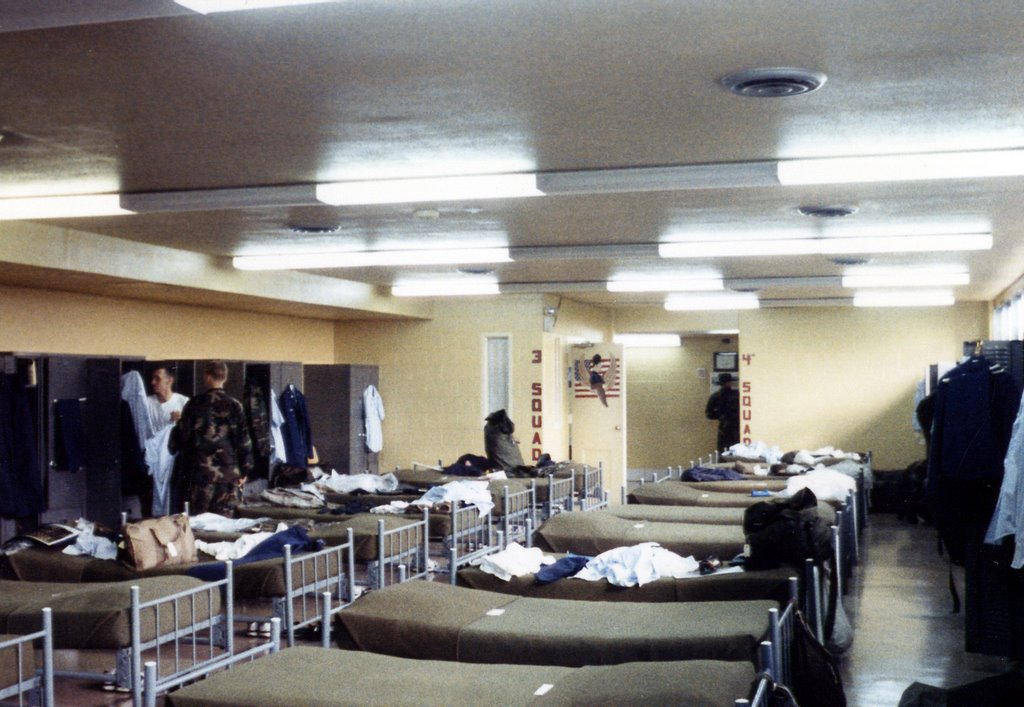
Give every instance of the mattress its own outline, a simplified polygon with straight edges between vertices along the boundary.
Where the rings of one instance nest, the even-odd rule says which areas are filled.
[[[724,525],[742,525],[745,508],[737,508],[702,506],[678,506],[647,504],[626,504],[628,505],[613,506],[596,512],[604,513],[628,520],[643,520],[659,522],[677,522]],[[836,512],[834,507],[826,502],[818,501],[818,514],[831,525],[836,522]],[[758,502],[772,499],[760,498]]]
[[[0,632],[22,634],[40,630],[42,625],[41,611],[45,606],[52,609],[54,647],[58,649],[116,649],[130,644],[130,587],[139,586],[141,601],[148,601],[203,585],[200,580],[184,575],[137,579],[127,582],[77,584],[0,580]],[[219,593],[213,592],[212,613],[206,601],[179,603],[177,619],[172,611],[161,611],[161,632],[173,630],[176,620],[180,629],[220,612]],[[155,622],[151,612],[144,612],[141,625],[142,640],[147,641],[155,637]]]
[[[661,483],[641,485],[628,494],[628,500],[630,504],[694,506],[725,508],[744,508],[766,499],[738,493],[713,491],[703,486],[698,487],[677,481],[666,481]]]
[[[731,572],[681,578],[664,578],[635,587],[618,587],[606,581],[589,581],[567,578],[546,584],[537,584],[535,574],[524,575],[505,581],[476,567],[468,567],[458,570],[457,579],[459,586],[494,592],[539,598],[590,601],[639,602],[692,602],[770,599],[782,604],[789,599],[789,578],[795,574],[791,567],[757,571]]]
[[[511,492],[520,491],[529,488],[531,482],[536,482],[537,503],[547,502],[549,495],[549,472],[556,478],[568,478],[574,470],[577,474],[573,484],[576,492],[583,491],[585,479],[582,474],[583,466],[573,465],[557,465],[548,469],[542,469],[543,475],[536,478],[522,477],[514,477],[489,481],[495,508],[495,514],[499,513],[502,506],[502,489],[507,485]],[[433,469],[401,469],[393,472],[403,485],[414,486],[425,489],[455,481],[482,480],[478,477],[447,475]]]
[[[579,666],[616,664],[637,661],[688,660],[697,659],[755,661],[757,645],[767,630],[768,610],[778,604],[767,600],[697,603],[616,603],[611,611],[607,603],[544,599],[513,596],[424,581],[410,581],[366,594],[338,615],[338,641],[341,646],[402,657],[480,663]]]
[[[29,582],[88,583],[129,581],[143,578],[184,575],[196,565],[176,565],[160,567],[142,571],[132,569],[117,560],[105,560],[84,556],[67,555],[58,550],[43,548],[29,548],[5,557],[4,577]],[[236,599],[253,599],[282,596],[285,592],[284,577],[281,559],[272,559],[244,564],[233,568],[234,594]],[[212,557],[200,553],[200,562],[216,562]]]
[[[741,508],[690,506],[678,506],[638,504],[626,504],[628,505],[611,506],[598,512],[629,520],[642,520],[662,522],[677,522],[728,525],[742,525],[745,508]]]
[[[679,481],[671,483],[679,483],[690,486],[702,491],[729,493],[750,494],[754,491],[762,491],[777,492],[785,489],[787,484],[786,478],[776,478],[760,477],[740,480],[702,481],[704,482],[686,481]]]
[[[743,552],[745,537],[741,525],[722,525],[674,522],[660,522],[629,520],[598,512],[574,512],[557,514],[544,522],[537,530],[535,544],[542,549],[552,552],[568,552],[591,556],[619,547],[653,541],[671,551],[684,556],[693,556],[699,560],[711,555],[724,559],[730,559]]]
[[[297,646],[214,675],[166,696],[171,707],[305,707],[312,704],[335,707],[359,707],[370,704],[409,707],[424,705],[549,705],[561,707],[603,704],[629,706],[676,704],[697,707],[717,707],[730,704],[739,697],[750,697],[756,676],[750,663],[717,661],[656,662],[575,668],[523,665],[479,665],[428,660],[413,660],[375,654]]]

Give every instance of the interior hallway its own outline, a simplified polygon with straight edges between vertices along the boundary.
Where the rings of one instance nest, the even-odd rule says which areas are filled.
[[[842,658],[843,681],[850,707],[896,707],[905,688],[915,681],[942,687],[958,685],[1001,673],[1013,667],[1009,660],[964,652],[964,614],[951,614],[952,603],[948,587],[948,563],[937,555],[935,528],[928,525],[911,525],[897,519],[895,514],[871,514],[862,542],[862,559],[844,603],[855,629],[853,645]],[[963,597],[963,571],[958,568],[954,572]]]

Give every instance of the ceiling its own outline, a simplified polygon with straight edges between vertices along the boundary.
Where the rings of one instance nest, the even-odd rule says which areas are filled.
[[[758,185],[671,189],[655,187],[517,198],[335,207],[305,196],[317,182],[467,174],[560,173],[703,165],[727,177],[738,165],[800,158],[1024,148],[1024,94],[1017,76],[1024,65],[1024,12],[1018,0],[939,0],[923,5],[874,0],[757,1],[551,0],[348,0],[295,7],[198,15],[168,0],[95,1],[0,0],[0,198],[117,191],[130,201],[185,193],[191,206],[142,208],[130,215],[42,220],[46,226],[209,256],[222,267],[228,256],[475,245],[510,246],[514,260],[490,267],[507,291],[546,292],[605,306],[664,303],[665,293],[608,293],[608,278],[719,274],[730,288],[757,291],[765,306],[848,301],[853,294],[837,282],[845,267],[822,255],[659,259],[656,244],[681,238],[819,231],[844,235],[881,229],[896,234],[951,228],[992,231],[995,246],[989,251],[862,256],[874,265],[966,265],[971,284],[955,288],[957,300],[991,300],[1024,273],[1023,176],[806,186]],[[803,96],[754,98],[732,95],[718,80],[736,70],[777,66],[807,68],[828,75],[823,88]],[[399,281],[460,273],[454,265],[310,270],[310,277],[332,277],[383,288]],[[120,279],[110,293],[174,301],[201,300],[202,284],[151,282],[140,272],[137,289]],[[86,273],[62,280],[52,268],[39,267],[39,284],[66,289],[104,292],[110,277]],[[0,257],[0,282],[31,284],[33,269]],[[851,206],[857,213],[839,220],[803,216],[800,206]],[[288,295],[267,295],[275,311],[289,311]],[[231,188],[253,198],[217,200]],[[237,305],[258,308],[247,294]]]

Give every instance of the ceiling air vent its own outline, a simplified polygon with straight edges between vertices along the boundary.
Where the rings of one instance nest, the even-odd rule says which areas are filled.
[[[748,97],[762,97],[766,98],[802,95],[815,91],[825,83],[827,77],[822,73],[796,68],[756,68],[733,73],[721,79],[721,83],[735,94]]]
[[[818,218],[840,218],[852,215],[857,212],[857,208],[850,206],[801,206],[796,209],[801,215]]]
[[[323,234],[334,233],[340,230],[340,224],[320,225],[322,224],[289,224],[288,229],[294,233],[303,234]]]

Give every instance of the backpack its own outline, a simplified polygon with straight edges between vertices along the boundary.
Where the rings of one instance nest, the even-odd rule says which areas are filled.
[[[801,568],[808,557],[820,564],[832,557],[831,529],[828,522],[818,515],[816,496],[809,488],[803,488],[788,498],[778,498],[754,504],[745,510],[743,525],[746,541],[744,566],[751,569],[766,569],[786,565]]]

